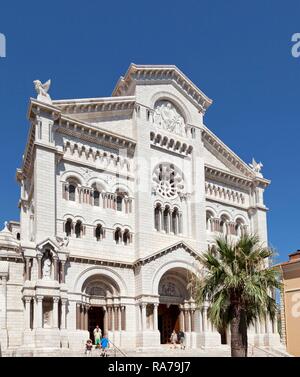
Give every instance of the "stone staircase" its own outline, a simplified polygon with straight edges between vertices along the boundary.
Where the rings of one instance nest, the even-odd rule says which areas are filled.
[[[113,345],[107,352],[108,357],[190,357],[230,357],[230,346],[224,345],[212,348],[202,348],[181,350],[179,344],[175,349],[169,345],[163,345],[159,348],[139,349],[129,349],[127,350],[121,349]],[[47,349],[31,349],[33,350],[18,348],[20,349],[10,349],[2,352],[2,357],[86,357],[84,350],[56,349],[51,348]],[[290,357],[283,346],[277,348],[249,346],[248,357]],[[93,348],[92,352],[90,357],[100,357],[101,351],[98,349]]]

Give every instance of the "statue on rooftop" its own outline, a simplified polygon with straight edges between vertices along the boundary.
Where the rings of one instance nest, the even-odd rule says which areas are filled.
[[[51,84],[51,80],[49,79],[48,81],[43,84],[42,83],[40,80],[37,80],[33,81],[35,88],[36,91],[38,95],[37,98],[39,101],[49,103],[51,104],[52,102],[50,95],[48,93]]]

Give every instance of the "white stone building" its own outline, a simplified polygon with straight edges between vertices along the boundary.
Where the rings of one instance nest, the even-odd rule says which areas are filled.
[[[219,334],[207,319],[207,306],[197,307],[187,286],[191,274],[198,274],[201,267],[196,257],[213,245],[215,235],[222,233],[237,237],[246,231],[258,234],[267,243],[266,208],[262,195],[269,182],[260,172],[261,165],[254,161],[249,167],[204,125],[203,118],[212,101],[202,92],[175,66],[140,66],[132,64],[124,77],[120,78],[111,97],[65,100],[52,100],[48,94],[49,82],[43,85],[36,80],[37,99],[31,98],[28,111],[30,127],[21,169],[17,169],[17,179],[21,187],[20,202],[20,223],[10,222],[0,234],[0,338],[2,349],[51,347],[76,349],[82,346],[97,323],[117,346],[129,348],[142,347],[156,347],[167,342],[173,328],[186,331],[188,347],[215,346],[229,341],[229,334]],[[278,344],[279,340],[276,325],[268,321],[251,328],[250,342],[260,345]]]

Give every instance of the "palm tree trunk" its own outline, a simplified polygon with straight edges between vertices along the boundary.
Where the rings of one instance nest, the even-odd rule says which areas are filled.
[[[231,322],[231,357],[247,357],[247,346],[248,348],[247,339],[247,329],[245,313],[242,309],[237,306],[233,309],[234,316]]]

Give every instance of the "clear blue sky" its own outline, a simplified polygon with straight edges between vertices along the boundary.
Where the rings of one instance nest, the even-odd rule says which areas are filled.
[[[269,235],[270,242],[280,253],[279,260],[287,260],[287,254],[300,247],[299,153],[300,126],[299,122],[300,106],[300,60],[291,56],[291,35],[300,31],[300,1],[257,0],[247,1],[236,0],[158,1],[74,1],[1,1],[0,8],[0,32],[5,34],[7,39],[7,59],[0,59],[0,122],[1,130],[0,153],[1,174],[0,183],[0,222],[19,218],[18,208],[19,188],[15,180],[15,171],[21,164],[21,157],[25,146],[28,128],[26,114],[29,96],[35,96],[32,81],[52,79],[51,95],[53,99],[109,96],[119,76],[124,74],[131,61],[138,64],[175,64],[214,101],[205,118],[205,124],[245,161],[250,162],[253,156],[264,164],[263,174],[273,182],[265,194],[265,201],[270,210],[268,215]]]

